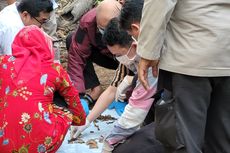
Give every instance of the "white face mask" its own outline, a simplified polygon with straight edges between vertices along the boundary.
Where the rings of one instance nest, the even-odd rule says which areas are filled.
[[[118,61],[126,66],[130,66],[130,65],[134,64],[137,56],[136,55],[131,59],[127,56],[131,50],[132,47],[130,47],[127,53],[127,54],[120,56],[116,57],[116,58]]]

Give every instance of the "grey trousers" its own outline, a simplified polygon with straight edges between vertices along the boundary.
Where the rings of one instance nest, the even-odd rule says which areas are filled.
[[[171,98],[165,100],[167,105],[163,112],[164,104],[162,106],[156,105],[156,136],[163,144],[165,146],[166,152],[171,153],[230,153],[230,77],[197,77],[179,74],[160,70],[158,83],[159,89],[166,89],[172,93]]]

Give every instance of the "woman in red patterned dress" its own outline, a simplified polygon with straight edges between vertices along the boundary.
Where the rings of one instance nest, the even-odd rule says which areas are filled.
[[[16,36],[12,46],[12,56],[0,56],[0,152],[7,153],[45,153],[43,152],[54,153],[59,148],[65,136],[70,125],[84,125],[85,121],[85,114],[81,104],[77,90],[73,86],[68,75],[61,65],[54,62],[54,53],[52,47],[52,42],[50,38],[38,28],[35,26],[29,26],[22,29]],[[64,97],[66,102],[68,105],[68,109],[56,106],[53,102],[53,96],[55,91],[57,91]]]

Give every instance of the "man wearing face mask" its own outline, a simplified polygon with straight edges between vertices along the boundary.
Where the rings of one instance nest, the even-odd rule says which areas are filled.
[[[126,0],[126,2],[123,6],[119,17],[119,21],[121,28],[127,31],[132,37],[135,41],[136,43],[140,32],[140,24],[142,13],[143,6],[144,4],[144,0]],[[149,112],[145,119],[144,124],[148,124],[154,121],[154,115],[153,115],[155,111],[154,105],[152,105],[152,107]]]
[[[105,139],[103,149],[103,153],[110,153],[118,143],[122,142],[128,137],[134,133],[139,129],[145,118],[153,102],[153,96],[156,90],[157,84],[157,78],[152,77],[151,71],[149,70],[148,79],[150,86],[150,90],[145,90],[143,86],[137,80],[136,85],[128,102],[123,113],[114,127],[110,133]],[[137,73],[137,68],[139,61],[139,57],[136,53],[136,49],[137,45],[135,41],[129,36],[127,32],[119,28],[119,23],[117,18],[113,18],[109,23],[105,30],[105,34],[103,36],[104,40],[112,54],[116,55],[118,61],[126,66],[130,69],[135,73]]]
[[[109,51],[106,46],[101,39],[105,28],[110,19],[119,15],[121,7],[121,5],[118,1],[114,0],[105,0],[96,7],[88,12],[81,18],[78,29],[70,36],[68,36],[67,41],[67,48],[69,52],[68,57],[68,72],[75,86],[78,90],[83,99],[86,99],[88,103],[94,103],[94,101],[98,99],[102,91],[99,81],[94,69],[93,62],[100,66],[111,69],[116,69],[118,65],[118,61],[114,59],[113,55]],[[85,89],[91,89],[90,93],[85,96]],[[68,38],[71,38],[71,42],[68,41]]]

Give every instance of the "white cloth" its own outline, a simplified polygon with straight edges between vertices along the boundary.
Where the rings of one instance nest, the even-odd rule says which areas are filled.
[[[189,75],[198,76],[230,76],[230,8],[230,0],[156,0],[145,0],[144,5],[141,22],[141,29],[138,41],[138,54],[145,59],[156,59],[160,58],[160,68],[167,71]]]
[[[16,7],[16,3],[14,3],[4,8],[0,13],[0,55],[6,54],[11,56],[12,52],[11,46],[16,35],[24,26]]]

